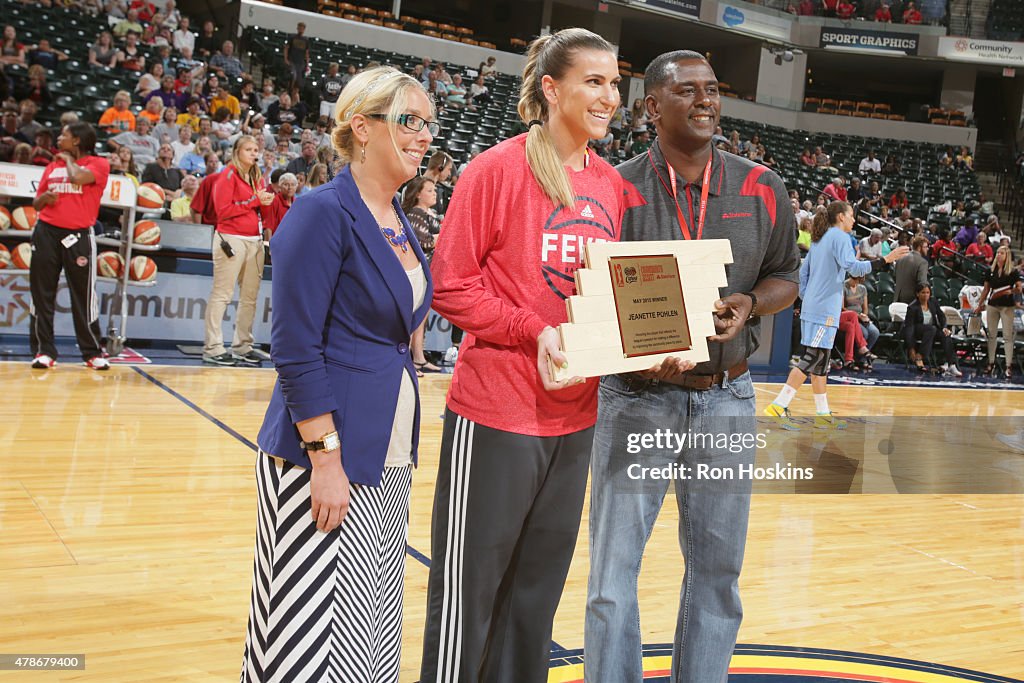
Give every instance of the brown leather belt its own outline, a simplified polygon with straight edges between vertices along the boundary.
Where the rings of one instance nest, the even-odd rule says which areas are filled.
[[[731,378],[735,378],[748,371],[748,361],[745,359],[723,373],[716,373],[712,375],[701,375],[686,373],[680,375],[672,379],[657,381],[683,387],[687,389],[701,391],[709,390],[713,387],[721,385],[726,375]],[[638,375],[631,372],[631,377],[638,379],[643,379]]]

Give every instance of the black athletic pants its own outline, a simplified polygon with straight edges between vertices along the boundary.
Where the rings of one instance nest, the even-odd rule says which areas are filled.
[[[95,285],[96,272],[95,267],[96,245],[92,227],[72,230],[57,227],[39,220],[32,234],[32,254],[29,279],[32,304],[30,322],[30,344],[32,355],[45,354],[56,360],[58,355],[55,343],[54,318],[60,275],[63,270],[68,287],[76,338],[83,361],[101,355],[100,340],[95,336],[92,323],[98,319]]]
[[[593,438],[593,428],[558,437],[535,437],[496,430],[470,421],[450,411],[446,411],[432,521],[431,561],[421,683],[543,683],[547,678],[553,618],[561,596],[578,535]]]

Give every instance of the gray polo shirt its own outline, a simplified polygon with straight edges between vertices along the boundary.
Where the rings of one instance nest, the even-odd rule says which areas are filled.
[[[770,277],[798,283],[800,261],[796,243],[796,224],[785,185],[777,174],[764,166],[732,154],[714,149],[703,239],[729,239],[734,262],[727,266],[727,285],[721,296],[752,290],[757,283]],[[626,189],[626,207],[620,241],[668,240],[683,239],[675,203],[665,184],[669,182],[668,168],[656,140],[649,151],[617,166],[617,170],[631,186]],[[710,361],[697,365],[694,374],[712,374],[726,370],[747,358],[759,347],[757,320],[749,322],[736,338],[726,343],[709,343]],[[703,177],[692,183],[677,175],[677,197],[689,229],[696,236]]]

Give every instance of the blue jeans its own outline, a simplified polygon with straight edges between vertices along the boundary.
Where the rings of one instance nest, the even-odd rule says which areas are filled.
[[[661,508],[670,479],[638,479],[644,468],[690,468],[686,475],[673,477],[679,514],[679,543],[686,562],[675,632],[671,681],[675,683],[725,683],[743,612],[737,586],[743,560],[750,502],[751,478],[747,476],[724,482],[695,476],[700,466],[730,467],[735,474],[754,462],[754,444],[739,450],[701,447],[649,449],[630,451],[631,434],[657,430],[753,436],[756,432],[754,388],[748,372],[706,391],[689,390],[676,386],[614,376],[602,378],[599,393],[599,409],[592,456],[592,487],[590,503],[590,569],[585,627],[585,680],[589,683],[630,683],[643,679],[637,584],[643,552]]]
[[[860,325],[868,350],[872,349],[880,335],[880,329],[872,322],[865,323],[861,322]]]

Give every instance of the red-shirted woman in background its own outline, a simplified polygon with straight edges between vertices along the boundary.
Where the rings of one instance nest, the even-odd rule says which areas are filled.
[[[578,532],[597,411],[597,383],[578,378],[557,382],[549,376],[548,361],[564,365],[556,325],[566,321],[566,303],[587,242],[617,240],[623,212],[623,181],[609,164],[587,150],[588,139],[604,137],[620,101],[618,65],[612,46],[601,37],[583,29],[567,29],[532,43],[520,93],[519,112],[530,131],[480,153],[462,174],[447,211],[432,262],[435,310],[465,331],[447,402],[433,512],[430,577],[421,682],[477,680],[496,683],[546,680],[552,624],[573,553]]]
[[[257,142],[251,136],[243,135],[234,142],[231,161],[220,174],[213,190],[213,202],[217,219],[212,248],[214,269],[212,287],[207,307],[203,362],[219,365],[234,365],[238,362],[257,365],[262,359],[253,352],[253,326],[257,297],[264,267],[264,252],[261,207],[272,204],[275,195],[265,189],[265,183],[258,165],[259,155]],[[231,352],[225,351],[222,326],[224,314],[233,296],[236,281],[239,286],[239,303]]]
[[[33,205],[40,214],[32,236],[32,258],[30,264],[30,285],[33,314],[30,319],[30,344],[33,357],[32,368],[52,369],[58,356],[54,336],[54,313],[60,274],[63,269],[69,290],[74,327],[79,350],[87,365],[96,370],[109,370],[109,364],[102,354],[100,343],[89,324],[98,317],[95,294],[95,267],[96,245],[93,227],[97,219],[110,168],[108,160],[93,155],[97,134],[88,123],[78,122],[64,127],[58,139],[59,154],[44,170]]]

